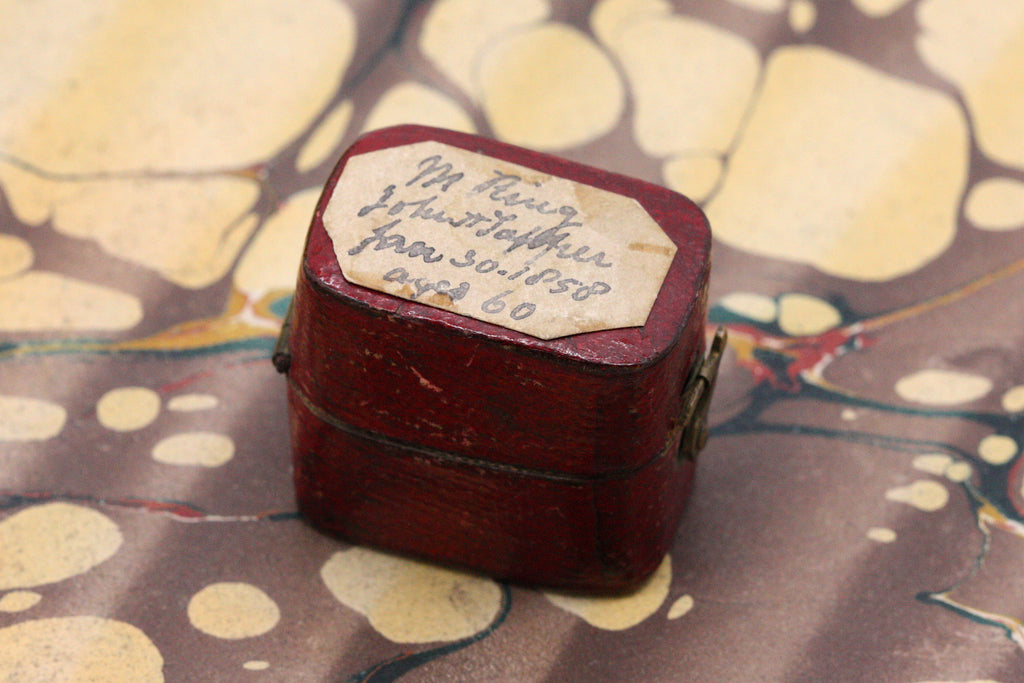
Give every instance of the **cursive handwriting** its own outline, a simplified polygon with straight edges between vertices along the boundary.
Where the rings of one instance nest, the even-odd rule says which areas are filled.
[[[405,236],[399,233],[388,234],[390,230],[400,223],[400,218],[390,223],[375,228],[370,236],[364,239],[356,246],[348,250],[348,254],[353,256],[358,254],[371,245],[375,251],[381,251],[391,249],[400,254],[404,254],[410,258],[421,257],[425,263],[432,263],[440,261],[444,258],[444,254],[435,254],[435,248],[420,240],[415,241],[407,245]]]
[[[552,199],[574,196],[555,185],[544,188],[546,183],[491,167],[488,176],[479,167],[471,171],[437,153],[418,160],[405,177],[380,175],[376,198],[355,209],[353,219],[367,220],[369,232],[353,238],[346,253],[353,257],[368,252],[390,252],[407,258],[379,260],[382,281],[400,286],[399,296],[447,307],[469,297],[462,305],[486,315],[521,321],[558,299],[581,302],[611,294],[614,277],[587,277],[590,268],[613,269],[613,258],[592,244],[584,225],[585,217],[577,207]]]
[[[438,194],[412,199],[395,199],[397,185],[389,184],[382,191],[377,200],[360,208],[356,216],[364,217],[377,210],[382,210],[389,216],[400,216],[446,224],[452,228],[473,228],[479,225],[474,234],[478,237],[489,237],[509,243],[503,253],[510,253],[522,247],[530,251],[543,250],[538,256],[552,252],[560,259],[569,259],[582,264],[589,263],[600,268],[609,268],[613,266],[604,251],[592,251],[591,245],[583,244],[577,246],[568,240],[572,237],[571,228],[584,225],[581,221],[573,220],[579,213],[571,207],[563,206],[553,210],[540,212],[547,214],[558,214],[561,218],[557,224],[547,228],[537,225],[527,230],[504,226],[519,220],[518,214],[507,214],[500,209],[492,209],[490,217],[478,212],[465,210],[460,217],[451,216],[444,210],[432,206],[439,198]],[[349,251],[351,256],[363,250],[364,244],[355,252]],[[508,185],[502,185],[492,193],[501,191]],[[499,201],[506,202],[503,194]],[[436,178],[423,184],[431,184]]]
[[[449,298],[452,302],[460,300],[466,296],[470,288],[470,283],[462,281],[456,288],[448,280],[442,279],[432,282],[425,278],[411,276],[405,268],[397,267],[384,274],[383,280],[387,282],[396,282],[400,284],[410,284],[416,289],[409,297],[414,300],[431,291]]]

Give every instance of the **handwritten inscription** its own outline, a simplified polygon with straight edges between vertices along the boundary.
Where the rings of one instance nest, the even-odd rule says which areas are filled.
[[[634,199],[436,142],[422,142],[350,158],[324,212],[324,222],[345,277],[357,284],[547,339],[583,332],[644,324],[675,252],[675,245]]]

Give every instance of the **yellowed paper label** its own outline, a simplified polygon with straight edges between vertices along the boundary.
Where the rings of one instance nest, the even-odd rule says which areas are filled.
[[[644,325],[677,248],[635,199],[436,142],[426,141],[350,157],[322,217],[345,278],[355,284],[546,339],[606,329]]]

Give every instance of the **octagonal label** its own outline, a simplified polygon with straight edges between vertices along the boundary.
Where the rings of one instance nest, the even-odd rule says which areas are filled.
[[[355,284],[494,324],[544,339],[644,324],[676,252],[676,246],[635,199],[434,141],[425,141],[350,157],[323,214],[323,221],[345,278]]]

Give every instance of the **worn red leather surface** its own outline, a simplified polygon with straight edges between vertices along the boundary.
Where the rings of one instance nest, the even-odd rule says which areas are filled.
[[[347,151],[328,181],[314,217],[294,300],[287,353],[297,502],[311,524],[347,540],[472,569],[515,582],[574,590],[622,591],[635,588],[658,566],[667,549],[691,487],[693,454],[680,455],[680,417],[687,382],[703,356],[709,239],[705,218],[689,200],[660,188],[477,137],[432,128],[399,127],[368,134]],[[347,281],[321,219],[351,156],[433,140],[637,199],[677,244],[677,253],[645,326],[599,331],[548,341],[418,303],[397,299]]]

